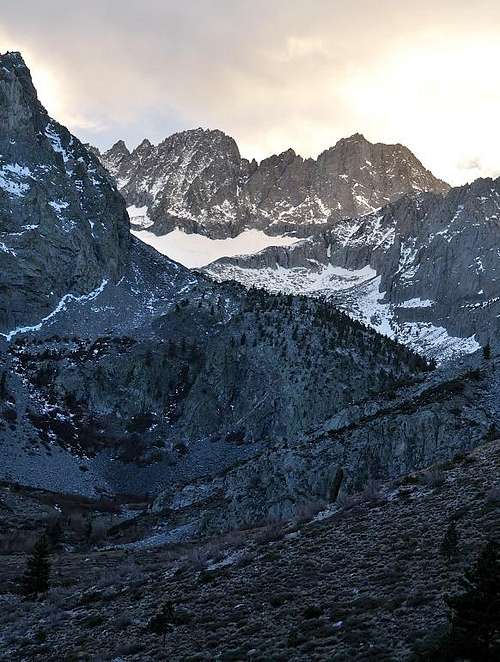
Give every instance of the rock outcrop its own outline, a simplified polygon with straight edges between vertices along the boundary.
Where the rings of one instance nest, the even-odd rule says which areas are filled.
[[[276,444],[214,479],[205,479],[161,491],[154,503],[153,511],[161,513],[176,526],[185,526],[188,522],[200,533],[211,533],[248,526],[262,521],[290,519],[308,505],[335,501],[340,497],[361,491],[371,483],[400,477],[432,464],[448,460],[496,437],[500,419],[500,411],[497,396],[499,385],[495,365],[470,359],[468,367],[438,372],[427,381],[388,393],[388,397],[379,398],[344,409],[302,439]]]

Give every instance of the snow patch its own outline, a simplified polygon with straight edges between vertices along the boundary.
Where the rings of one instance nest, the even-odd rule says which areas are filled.
[[[149,218],[147,211],[148,211],[147,206],[137,207],[134,205],[132,205],[126,208],[130,218],[130,222],[134,225],[137,226],[141,229],[145,229],[149,227],[155,223]]]
[[[16,163],[11,164],[5,164],[0,167],[0,188],[2,189],[12,196],[22,197],[30,190],[30,184],[22,181],[32,176],[31,170]]]
[[[436,303],[431,300],[423,300],[417,297],[402,302],[398,304],[398,308],[422,308],[431,307]]]
[[[204,266],[220,258],[233,256],[254,254],[271,246],[290,246],[298,242],[297,238],[282,236],[270,236],[259,230],[246,230],[234,238],[222,239],[211,239],[202,235],[188,234],[178,228],[165,235],[159,236],[146,230],[132,230],[132,234],[154,248],[162,254],[190,268],[196,268]]]

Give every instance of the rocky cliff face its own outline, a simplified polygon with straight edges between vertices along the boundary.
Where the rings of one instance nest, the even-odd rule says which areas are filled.
[[[270,290],[328,296],[333,301],[382,332],[399,338],[432,355],[444,357],[477,349],[479,343],[494,343],[498,333],[498,320],[500,301],[498,283],[500,260],[497,243],[500,227],[500,180],[485,179],[452,190],[444,196],[429,194],[403,197],[372,214],[339,222],[331,230],[288,248],[269,248],[254,256],[221,259],[205,269],[218,279],[235,279],[247,285],[260,285]]]
[[[275,444],[213,479],[203,479],[165,490],[158,495],[152,508],[178,527],[188,526],[199,533],[211,533],[248,526],[263,521],[289,519],[309,505],[335,501],[341,497],[365,489],[370,483],[399,477],[438,462],[448,460],[496,436],[500,413],[497,395],[499,384],[495,366],[472,359],[468,367],[437,373],[428,380],[372,400],[344,409],[306,437],[289,442]]]
[[[8,53],[0,57],[0,330],[6,335],[14,328],[32,322],[51,312],[66,297],[89,293],[107,280],[112,281],[120,277],[128,260],[130,238],[128,218],[124,202],[96,157],[89,153],[79,141],[49,116],[38,100],[29,71],[19,53]]]
[[[422,191],[446,192],[448,186],[433,176],[408,149],[400,145],[372,144],[359,134],[343,140],[324,152],[316,160],[299,157],[292,149],[258,163],[241,158],[235,141],[221,132],[198,129],[172,135],[156,147],[146,140],[130,154],[122,140],[100,157],[130,206],[147,207],[151,225],[148,229],[158,234],[164,234],[177,227],[214,238],[225,238],[236,235],[246,228],[258,228],[275,235],[289,231],[303,237],[333,224],[344,218],[368,213],[409,192]]]

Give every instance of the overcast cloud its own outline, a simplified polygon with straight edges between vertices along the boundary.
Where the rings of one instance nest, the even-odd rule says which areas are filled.
[[[389,0],[183,0],[90,0],[75,3],[59,0],[1,0],[0,27],[0,51],[21,49],[31,70],[41,99],[51,113],[83,139],[105,148],[122,137],[132,148],[146,136],[156,143],[174,131],[199,126],[222,129],[236,139],[244,156],[260,158],[292,146],[300,155],[314,156],[344,136],[360,131],[373,141],[406,143],[430,169],[453,184],[500,173],[500,5],[497,1],[423,0],[414,3]]]

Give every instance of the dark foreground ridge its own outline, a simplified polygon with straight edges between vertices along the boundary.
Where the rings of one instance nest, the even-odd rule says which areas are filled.
[[[96,542],[104,529],[123,519],[132,502],[118,514],[105,502],[93,507],[73,499],[5,487],[0,491],[4,537],[0,652],[5,660],[152,660],[193,661],[211,660],[378,661],[437,660],[435,653],[429,653],[446,628],[448,614],[443,595],[459,591],[459,579],[488,539],[500,540],[500,441],[495,440],[468,454],[457,454],[452,460],[394,482],[371,485],[323,514],[320,522],[308,523],[315,511],[303,509],[294,522],[269,521],[260,527],[210,539],[200,547],[112,548],[113,537]],[[16,580],[25,557],[19,549],[45,528],[47,517],[59,516],[63,525],[59,549],[52,554],[51,588],[43,601],[25,602],[17,592]],[[459,541],[449,557],[441,549],[444,536],[454,521]],[[151,631],[150,621],[169,602],[166,630]],[[91,515],[90,543],[85,537]]]

